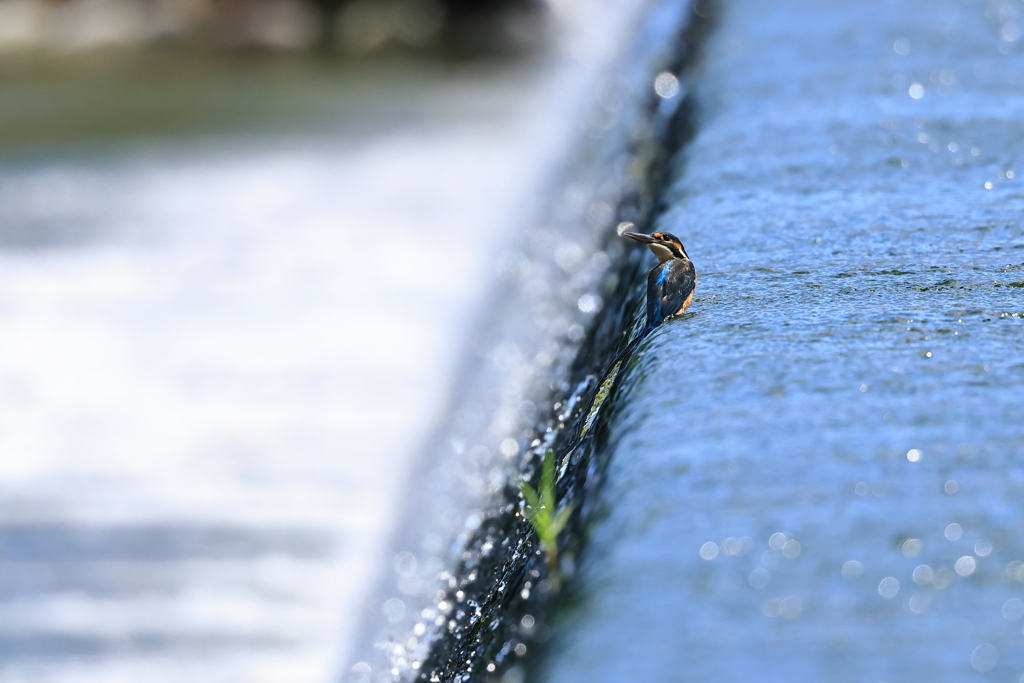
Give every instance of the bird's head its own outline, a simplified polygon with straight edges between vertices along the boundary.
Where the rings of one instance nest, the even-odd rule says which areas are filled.
[[[661,263],[671,259],[688,259],[684,246],[678,238],[668,232],[656,232],[649,235],[641,233],[629,232],[622,232],[623,236],[648,245],[653,253],[657,256]]]

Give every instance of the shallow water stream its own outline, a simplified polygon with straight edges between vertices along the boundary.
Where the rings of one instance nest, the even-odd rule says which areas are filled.
[[[721,3],[696,90],[696,140],[678,157],[665,211],[652,226],[681,236],[701,276],[691,312],[656,329],[622,378],[602,455],[610,462],[602,499],[604,517],[594,525],[571,609],[561,611],[540,679],[554,681],[1016,681],[1023,673],[1024,524],[1024,216],[1020,180],[1015,176],[1024,137],[1018,16],[1024,7],[1011,2],[734,2]]]

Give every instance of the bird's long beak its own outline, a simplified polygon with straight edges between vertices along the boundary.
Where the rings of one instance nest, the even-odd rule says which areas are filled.
[[[658,244],[657,240],[645,234],[632,232],[623,232],[622,235],[623,237],[627,237],[644,244]]]

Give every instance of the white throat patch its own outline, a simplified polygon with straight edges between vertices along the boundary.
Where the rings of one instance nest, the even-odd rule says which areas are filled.
[[[659,244],[650,244],[649,246],[651,250],[659,260],[662,263],[675,257],[669,249]]]

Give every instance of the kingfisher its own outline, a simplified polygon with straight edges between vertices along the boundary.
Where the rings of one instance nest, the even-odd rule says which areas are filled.
[[[664,320],[683,313],[691,304],[697,281],[697,273],[680,240],[675,236],[666,232],[656,232],[649,235],[635,232],[622,232],[623,236],[647,245],[659,260],[659,264],[650,271],[648,278],[647,303],[647,320],[645,333]]]

